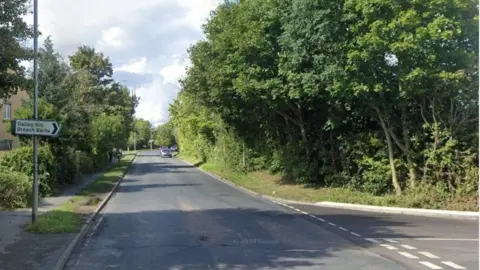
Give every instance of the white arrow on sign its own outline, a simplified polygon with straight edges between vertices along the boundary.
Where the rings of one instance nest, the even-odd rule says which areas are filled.
[[[27,135],[46,136],[50,137],[57,136],[60,130],[60,126],[58,124],[55,120],[14,120],[12,124],[13,131],[14,135]]]

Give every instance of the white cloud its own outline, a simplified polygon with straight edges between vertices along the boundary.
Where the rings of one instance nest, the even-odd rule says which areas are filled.
[[[80,44],[93,45],[100,51],[109,56],[114,66],[115,78],[136,89],[136,93],[141,99],[137,112],[137,116],[155,122],[165,122],[168,118],[168,107],[178,93],[178,79],[184,75],[187,63],[186,56],[186,49],[197,40],[202,39],[201,26],[210,13],[218,4],[219,0],[143,0],[139,1],[123,0],[41,0],[39,4],[39,24],[42,35],[41,41],[50,34],[56,46],[64,55],[72,54]],[[29,17],[26,22],[33,23],[33,19]]]
[[[119,68],[115,68],[114,71],[123,71],[136,74],[140,74],[147,73],[147,66],[148,62],[147,58],[143,57],[139,57],[141,58],[137,58],[133,59],[126,64],[121,65]]]
[[[160,71],[160,75],[164,78],[163,83],[166,84],[171,84],[178,85],[178,81],[185,73],[186,69],[186,65],[184,61],[182,62],[179,60],[175,60],[172,64],[165,67]]]
[[[122,39],[124,38],[124,34],[125,34],[122,28],[118,27],[112,27],[103,31],[102,32],[102,38],[97,44],[97,46],[106,47],[106,46],[119,47],[123,45]]]

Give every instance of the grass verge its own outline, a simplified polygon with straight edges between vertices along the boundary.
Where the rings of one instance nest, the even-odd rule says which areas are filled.
[[[478,196],[464,197],[447,197],[439,195],[435,190],[430,187],[425,187],[401,196],[393,195],[375,196],[371,194],[344,188],[310,187],[298,184],[286,184],[281,181],[281,176],[277,175],[273,175],[263,171],[250,172],[246,174],[225,170],[216,164],[210,163],[202,163],[200,160],[190,157],[179,155],[178,157],[193,164],[198,164],[201,169],[212,173],[243,187],[261,194],[274,197],[290,200],[308,202],[319,202],[324,201],[382,206],[414,208],[437,209],[465,211],[478,211]]]
[[[77,195],[67,202],[55,209],[38,216],[37,220],[34,225],[31,222],[26,225],[26,231],[42,234],[53,233],[73,233],[79,231],[84,221],[84,218],[95,209],[97,205],[111,190],[120,177],[128,170],[135,155],[134,153],[129,153],[123,155],[119,162],[112,168],[105,172],[103,175],[80,191]]]

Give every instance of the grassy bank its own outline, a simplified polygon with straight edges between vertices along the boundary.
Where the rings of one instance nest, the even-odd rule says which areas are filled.
[[[61,233],[78,232],[84,220],[97,206],[110,191],[119,178],[128,170],[132,161],[135,156],[134,152],[127,152],[115,166],[107,171],[100,177],[86,187],[78,194],[69,201],[55,209],[38,216],[36,224],[28,223],[25,229],[30,232],[41,233]]]
[[[343,188],[309,187],[297,184],[290,184],[283,182],[281,175],[272,175],[267,172],[261,171],[252,172],[245,174],[229,171],[216,164],[210,163],[201,164],[198,159],[180,155],[179,158],[197,165],[204,170],[212,173],[228,180],[238,185],[261,194],[284,199],[308,202],[317,202],[324,201],[382,206],[417,208],[471,211],[478,211],[478,203],[477,196],[465,197],[446,197],[436,192],[434,188],[426,186],[399,196],[394,195],[376,196],[366,193]]]

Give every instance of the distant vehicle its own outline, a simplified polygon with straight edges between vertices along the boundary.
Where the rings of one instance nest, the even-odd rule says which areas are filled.
[[[170,157],[171,159],[172,155],[171,151],[167,148],[162,148],[164,149],[161,149],[160,153],[161,157]]]
[[[171,149],[171,151],[178,151],[178,147],[177,146],[173,146],[169,149]]]

